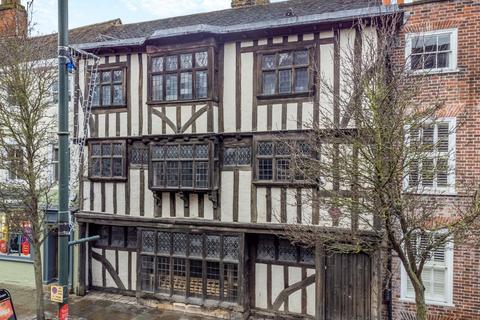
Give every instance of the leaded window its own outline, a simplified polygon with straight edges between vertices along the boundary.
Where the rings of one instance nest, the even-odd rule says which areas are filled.
[[[90,145],[90,178],[110,178],[117,179],[126,177],[126,170],[125,157],[126,153],[125,148],[125,142],[119,141],[104,141],[102,142],[91,142]]]
[[[95,107],[106,107],[110,108],[115,107],[126,107],[126,94],[125,90],[126,76],[125,67],[121,66],[101,70],[98,72],[96,84],[92,93],[93,97],[92,104]]]
[[[129,164],[131,165],[140,166],[148,166],[149,152],[149,147],[142,142],[135,142],[131,145],[130,152],[130,160]]]
[[[237,302],[239,295],[239,264],[243,256],[241,251],[243,238],[239,235],[231,234],[225,235],[219,234],[194,233],[179,231],[155,230],[144,230],[141,234],[142,244],[140,250],[140,257],[141,265],[139,277],[142,291],[158,293],[169,296],[178,295],[189,297],[196,297],[233,302]]]
[[[109,225],[92,225],[90,232],[90,236],[99,235],[101,239],[99,239],[94,242],[94,246],[98,247],[113,248],[121,250],[125,250],[130,249],[132,250],[137,248],[137,228],[135,227],[111,226]]]
[[[208,98],[209,86],[210,55],[208,50],[201,50],[196,52],[162,56],[151,56],[150,61],[150,99],[152,102],[173,101],[204,99]]]
[[[151,169],[152,174],[151,185],[152,189],[208,189],[210,184],[210,161],[209,144],[156,144],[151,146]]]
[[[310,91],[310,82],[309,68],[310,62],[308,50],[305,49],[267,54],[261,55],[261,87],[260,94],[266,96],[279,94],[283,95],[288,94],[306,93]]]
[[[233,146],[231,147],[225,147],[223,153],[223,165],[227,167],[244,166],[249,166],[251,163],[251,146]]]
[[[256,256],[258,261],[273,262],[288,264],[299,264],[313,265],[315,264],[314,253],[313,249],[292,244],[291,242],[285,239],[281,239],[275,236],[268,236],[260,236],[257,243],[257,247]]]
[[[312,153],[304,141],[258,141],[256,145],[256,180],[259,181],[284,182],[303,182],[305,179],[292,164],[292,152],[299,152],[303,157],[307,158],[312,157]]]

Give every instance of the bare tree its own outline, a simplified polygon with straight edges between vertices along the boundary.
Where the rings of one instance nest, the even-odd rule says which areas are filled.
[[[51,164],[50,151],[55,141],[55,109],[52,109],[52,91],[56,77],[55,59],[50,46],[34,38],[30,38],[31,28],[29,32],[20,32],[16,35],[1,39],[0,54],[0,168],[8,172],[9,178],[0,181],[0,208],[6,213],[10,231],[21,233],[28,238],[32,248],[35,278],[37,319],[44,319],[44,296],[42,278],[42,244],[49,232],[45,219],[45,210],[55,197],[55,184],[48,172]],[[13,196],[18,204],[13,207],[6,200]]]
[[[475,181],[468,181],[457,175],[455,187],[449,177],[455,170],[450,161],[455,154],[449,136],[462,127],[458,120],[454,125],[443,123],[442,118],[447,108],[439,93],[431,90],[428,73],[409,71],[427,62],[428,57],[405,57],[403,41],[399,36],[403,21],[402,14],[390,14],[375,19],[358,21],[349,32],[351,41],[336,53],[340,63],[340,79],[337,83],[320,69],[315,68],[317,88],[321,100],[318,119],[311,118],[304,126],[309,128],[304,145],[289,142],[285,137],[280,137],[281,142],[288,144],[293,158],[290,165],[293,175],[300,176],[309,184],[316,186],[307,197],[302,197],[302,206],[320,207],[320,222],[315,222],[308,216],[302,224],[289,224],[285,233],[291,241],[307,246],[320,243],[335,251],[348,252],[391,250],[398,256],[415,292],[416,320],[427,320],[428,310],[425,300],[425,286],[421,275],[426,263],[433,258],[437,249],[475,239],[480,213],[480,199]],[[462,201],[445,201],[441,194],[452,187],[462,194]],[[326,225],[325,220],[332,227],[343,228],[347,233],[326,232],[317,225]]]

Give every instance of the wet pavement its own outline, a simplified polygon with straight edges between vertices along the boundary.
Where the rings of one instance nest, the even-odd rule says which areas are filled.
[[[84,297],[71,296],[70,303],[70,320],[103,320],[107,319],[122,320],[187,320],[214,319],[203,316],[198,316],[188,313],[173,311],[165,311],[144,306],[138,305],[134,297],[127,297],[118,295],[93,292]],[[35,313],[34,290],[31,288],[9,285],[0,283],[0,288],[4,288],[10,291],[12,297],[18,320],[30,320],[35,319]],[[48,310],[47,314],[53,314],[54,305],[46,301]]]

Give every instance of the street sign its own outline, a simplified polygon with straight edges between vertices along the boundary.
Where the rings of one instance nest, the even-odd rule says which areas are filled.
[[[56,285],[52,285],[50,291],[50,300],[53,302],[63,303],[64,301],[64,290],[63,286]]]
[[[0,289],[0,320],[17,320],[10,293],[6,290],[4,289]]]

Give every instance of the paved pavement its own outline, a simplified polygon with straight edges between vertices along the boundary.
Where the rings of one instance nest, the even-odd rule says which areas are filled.
[[[72,320],[103,320],[107,319],[124,320],[192,320],[209,319],[204,316],[197,316],[186,313],[161,310],[138,305],[134,297],[126,297],[118,295],[93,292],[84,297],[71,296],[70,311]],[[35,318],[34,290],[30,288],[0,283],[0,287],[9,290],[13,298],[13,301],[17,316],[19,320],[31,320]],[[54,305],[47,301],[47,314],[53,314]]]

